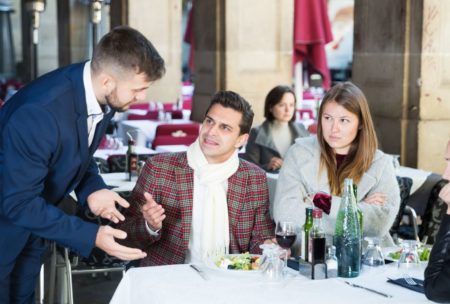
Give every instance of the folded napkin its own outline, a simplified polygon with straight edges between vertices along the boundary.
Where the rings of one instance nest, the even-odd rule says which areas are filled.
[[[315,207],[319,208],[324,212],[329,215],[330,214],[331,204],[331,195],[328,194],[324,192],[319,192],[314,195],[313,202]]]
[[[411,285],[406,282],[404,278],[401,278],[397,279],[388,279],[388,281],[387,282],[395,284],[406,288],[417,292],[424,293],[424,287],[423,285],[424,281],[419,279],[413,278],[412,279],[419,285]]]

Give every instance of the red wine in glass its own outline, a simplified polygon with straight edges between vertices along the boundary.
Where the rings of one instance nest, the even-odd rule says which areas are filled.
[[[278,245],[284,249],[288,249],[292,246],[296,239],[296,234],[293,232],[277,232],[276,235],[276,239],[278,243]]]

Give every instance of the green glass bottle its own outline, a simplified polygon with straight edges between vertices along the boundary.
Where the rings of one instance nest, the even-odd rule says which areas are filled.
[[[352,179],[346,178],[344,181],[344,190],[339,209],[336,222],[334,240],[336,248],[336,254],[338,261],[338,276],[347,278],[352,277],[356,277],[360,274],[361,258],[361,237],[360,226],[357,214],[356,200],[354,196]]]
[[[353,184],[353,191],[356,203],[357,209],[357,214],[360,227],[361,235],[362,238],[363,236],[363,222],[364,222],[362,210],[360,209],[357,198],[357,185],[355,184]]]
[[[300,254],[301,258],[305,261],[309,261],[308,253],[309,249],[309,239],[310,231],[313,225],[313,221],[312,214],[313,208],[311,207],[306,207],[305,212],[306,217],[305,218],[305,222],[302,228],[302,233],[301,231],[302,236],[301,243],[301,250]]]

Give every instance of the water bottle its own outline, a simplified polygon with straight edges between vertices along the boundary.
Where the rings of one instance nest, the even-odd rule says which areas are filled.
[[[358,219],[356,201],[353,190],[353,183],[352,179],[346,178],[344,181],[344,193],[340,205],[336,222],[334,240],[336,248],[336,254],[338,262],[338,276],[346,278],[356,277],[360,274],[361,258],[361,237],[360,224]]]

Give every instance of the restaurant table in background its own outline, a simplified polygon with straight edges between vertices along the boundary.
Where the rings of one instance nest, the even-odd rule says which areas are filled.
[[[127,146],[123,146],[118,149],[100,149],[96,150],[93,156],[100,159],[107,160],[107,158],[111,155],[126,155],[127,150]],[[141,146],[135,146],[135,152],[139,155],[152,155],[158,153],[154,150]]]
[[[192,123],[192,121],[183,119],[176,119],[168,121],[137,120],[124,120],[118,122],[118,131],[117,129],[118,136],[124,139],[127,138],[127,131],[131,134],[135,140],[137,146],[148,146],[152,142],[155,137],[156,129],[158,125],[163,124],[181,124]]]
[[[188,265],[177,265],[134,268],[128,270],[118,286],[110,303],[114,304],[155,303],[159,304],[170,303],[232,303],[236,304],[287,303],[378,303],[433,303],[426,299],[425,295],[387,282],[387,277],[395,279],[400,278],[401,274],[394,263],[378,267],[364,267],[360,276],[352,279],[337,278],[324,280],[311,280],[290,269],[288,277],[278,283],[265,282],[259,274],[255,273],[237,272],[222,270],[213,270],[203,265],[198,267],[207,275],[208,280],[204,279]],[[349,281],[393,296],[391,298],[387,298],[363,289],[349,286],[343,281]],[[423,266],[413,276],[419,279],[423,279]]]
[[[101,176],[106,184],[107,186],[111,187],[111,191],[112,190],[119,193],[122,192],[128,192],[132,191],[135,185],[136,185],[137,177],[133,176],[130,182],[127,178],[129,173],[123,172],[119,172],[117,173],[105,173],[101,174]]]
[[[183,152],[187,151],[188,147],[187,145],[161,145],[156,147],[156,152],[165,153]]]

